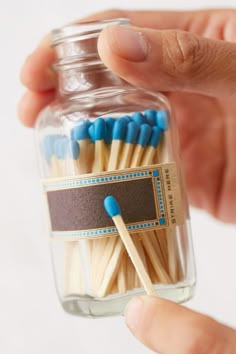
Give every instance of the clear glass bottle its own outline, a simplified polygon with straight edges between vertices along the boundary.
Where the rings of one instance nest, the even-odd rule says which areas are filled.
[[[145,293],[132,263],[114,227],[106,219],[101,200],[110,193],[116,194],[122,205],[123,215],[137,249],[158,295],[182,303],[193,295],[195,283],[195,269],[189,221],[189,213],[179,151],[178,136],[173,111],[167,99],[163,95],[132,86],[107,69],[100,60],[97,50],[97,41],[100,31],[109,24],[128,25],[129,19],[116,19],[108,21],[84,23],[61,28],[52,32],[52,43],[58,56],[54,67],[58,74],[58,92],[57,99],[39,114],[36,126],[37,141],[45,203],[48,217],[48,224],[56,286],[63,308],[68,312],[79,316],[94,317],[108,316],[122,314],[127,303],[133,296]]]

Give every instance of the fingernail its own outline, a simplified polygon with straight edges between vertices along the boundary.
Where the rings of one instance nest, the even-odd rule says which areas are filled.
[[[139,320],[142,313],[143,305],[143,301],[141,297],[137,297],[133,299],[128,303],[128,304],[125,311],[125,315],[126,323],[129,329],[133,332],[135,332],[138,326]]]
[[[145,60],[147,56],[148,50],[148,44],[143,33],[140,32],[128,27],[116,26],[110,26],[107,28],[108,32],[108,39],[110,47],[115,53],[124,58],[131,61],[140,62]]]

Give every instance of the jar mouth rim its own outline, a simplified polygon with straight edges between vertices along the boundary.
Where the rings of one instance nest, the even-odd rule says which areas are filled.
[[[116,19],[111,19],[99,21],[92,21],[82,22],[75,24],[67,25],[63,27],[55,29],[51,31],[52,46],[55,46],[61,43],[69,41],[73,41],[77,40],[81,37],[87,36],[98,37],[100,32],[106,27],[110,25],[129,25],[131,21],[127,18],[114,18]]]

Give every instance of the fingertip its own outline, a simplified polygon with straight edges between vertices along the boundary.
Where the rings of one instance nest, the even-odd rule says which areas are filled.
[[[29,91],[25,92],[25,93],[19,102],[17,106],[17,113],[20,120],[23,125],[27,127],[33,127],[37,118],[37,117],[41,110],[47,106],[53,100],[55,96],[55,91],[52,90],[45,93],[38,93]]]
[[[108,62],[109,64],[109,59],[111,58],[112,54],[109,43],[108,36],[109,38],[109,33],[108,28],[106,28],[101,31],[101,32],[98,39],[98,43],[97,48],[98,46],[98,52],[101,59],[104,62],[105,66]]]
[[[46,91],[55,88],[57,84],[57,77],[56,73],[52,70],[51,66],[55,59],[55,54],[53,49],[45,45],[41,45],[29,55],[26,59],[21,70],[20,75],[20,79],[23,85],[30,90],[35,91]]]
[[[167,303],[168,301],[160,298],[156,296],[140,296],[132,299],[127,305],[125,311],[125,320],[127,326],[135,336],[139,336],[141,331],[141,333],[145,332],[145,328],[148,320],[148,323],[150,320],[149,315],[157,310],[158,307],[163,305]]]
[[[136,297],[131,300],[126,307],[125,312],[125,321],[127,326],[131,331],[131,332],[135,334],[139,322],[142,315],[143,304],[143,300],[141,296],[140,297]]]
[[[110,43],[112,40],[110,37],[109,27],[117,27],[115,26],[107,26],[100,34],[98,40],[98,52],[101,59],[105,66],[110,70],[125,80],[132,83],[134,82],[133,78],[135,73],[135,69],[132,64],[127,60],[118,55],[115,51],[112,50]]]

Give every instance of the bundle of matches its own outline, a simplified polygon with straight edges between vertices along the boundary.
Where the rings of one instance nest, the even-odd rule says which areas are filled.
[[[50,169],[50,175],[53,177],[63,177],[67,175],[78,175],[82,169],[83,173],[86,169],[86,164],[78,157],[83,155],[83,148],[87,149],[87,145],[82,143],[80,144],[73,138],[69,138],[65,136],[57,135],[49,135],[44,138],[43,147],[43,152]],[[82,247],[86,241],[82,240],[80,242],[74,241],[64,241],[64,295],[78,294],[82,295],[86,294],[88,290],[85,285],[85,278],[83,272],[83,265],[84,261],[89,264],[89,260],[87,254],[87,249],[84,257],[83,258]],[[83,135],[83,127],[81,127],[80,135],[77,137],[86,142],[85,135]],[[76,130],[73,135],[76,135]]]
[[[118,118],[97,118],[93,123],[89,121],[82,121],[72,130],[70,138],[60,138],[58,143],[58,137],[46,137],[53,148],[47,148],[50,153],[50,159],[46,156],[54,176],[61,176],[104,172],[151,165],[159,163],[168,162],[168,151],[164,132],[168,129],[168,115],[166,111],[147,110],[143,113],[137,112],[131,115]],[[141,287],[142,285],[128,254],[119,236],[65,242],[66,247],[65,256],[65,295],[81,295],[88,294],[95,297],[102,298],[111,294],[121,293]],[[153,284],[173,284],[183,279],[183,274],[179,258],[175,229],[159,229],[154,231],[142,231],[135,233],[131,237],[141,260]],[[64,152],[63,148],[67,143],[68,151]]]

